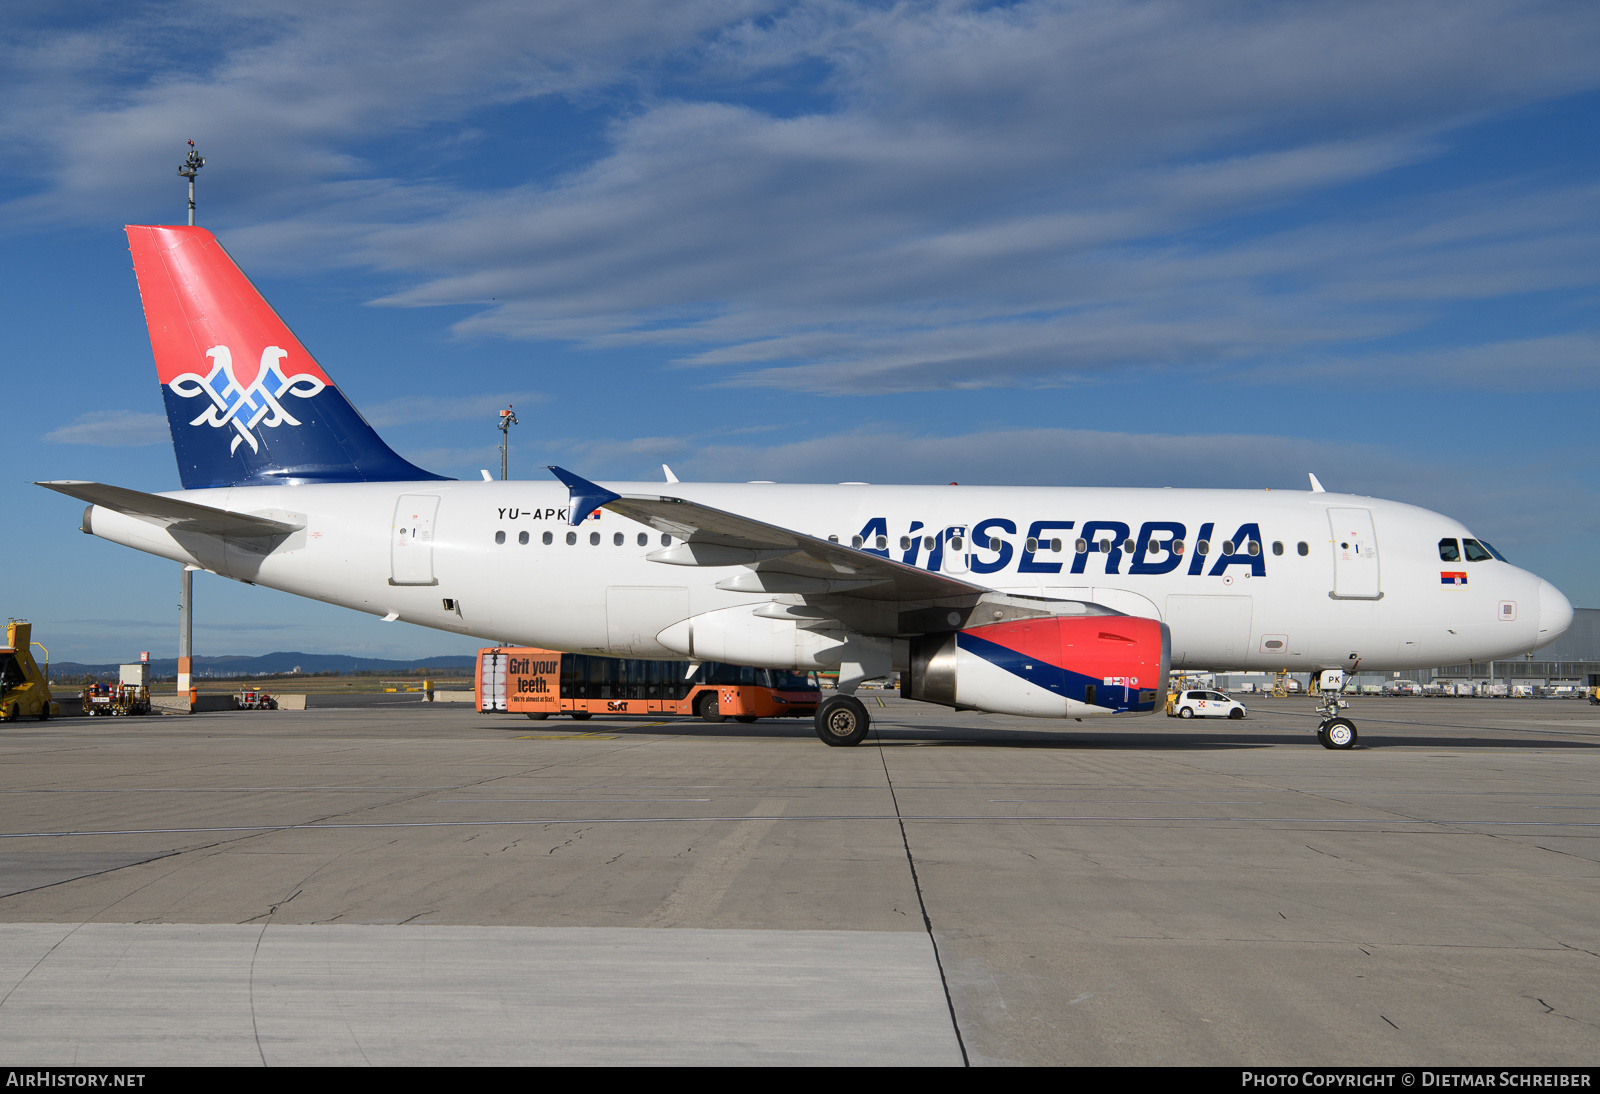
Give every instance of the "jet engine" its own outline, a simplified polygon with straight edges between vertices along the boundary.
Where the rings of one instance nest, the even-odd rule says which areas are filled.
[[[909,672],[904,676],[902,693],[905,697],[954,707],[1025,716],[1058,718],[1129,713],[1150,713],[1165,706],[1170,656],[1170,633],[1165,623],[1121,614],[1071,617],[1045,617],[990,624],[942,634],[929,634],[912,640]]]

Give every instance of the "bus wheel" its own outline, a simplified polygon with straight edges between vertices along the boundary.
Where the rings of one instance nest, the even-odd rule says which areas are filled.
[[[527,712],[526,717],[531,720],[547,720],[551,715],[547,712]]]
[[[836,695],[824,701],[819,707],[814,720],[815,729],[820,739],[826,744],[832,746],[855,746],[865,738],[870,725],[870,718],[864,705],[852,696]]]
[[[726,716],[720,713],[719,697],[714,693],[709,693],[701,700],[700,709],[700,715],[704,721],[711,723],[720,723],[726,721]]]
[[[736,721],[747,724],[756,722],[758,720],[758,716],[754,715],[740,715],[735,717]]]
[[[567,712],[568,716],[576,721],[589,720],[592,716],[592,712],[584,710],[573,710]]]

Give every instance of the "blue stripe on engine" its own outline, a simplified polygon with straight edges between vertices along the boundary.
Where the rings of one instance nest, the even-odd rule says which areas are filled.
[[[1092,684],[1097,690],[1093,705],[1121,712],[1153,710],[1153,703],[1137,704],[1137,689],[1106,685],[1100,680],[1023,654],[1015,650],[967,632],[957,632],[958,649],[965,650],[1038,687],[1080,702],[1086,702],[1085,689]]]

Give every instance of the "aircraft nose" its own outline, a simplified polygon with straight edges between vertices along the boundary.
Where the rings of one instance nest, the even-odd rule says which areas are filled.
[[[1574,609],[1568,599],[1551,583],[1541,579],[1539,586],[1539,625],[1538,642],[1541,646],[1550,643],[1566,632],[1574,619]]]

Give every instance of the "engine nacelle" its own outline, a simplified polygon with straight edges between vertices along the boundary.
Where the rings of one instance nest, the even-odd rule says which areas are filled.
[[[1026,619],[975,627],[952,633],[925,635],[912,641],[910,664],[902,692],[905,697],[954,707],[1025,716],[1057,718],[1152,712],[1165,707],[1170,659],[1170,631],[1162,622],[1128,615]]]

